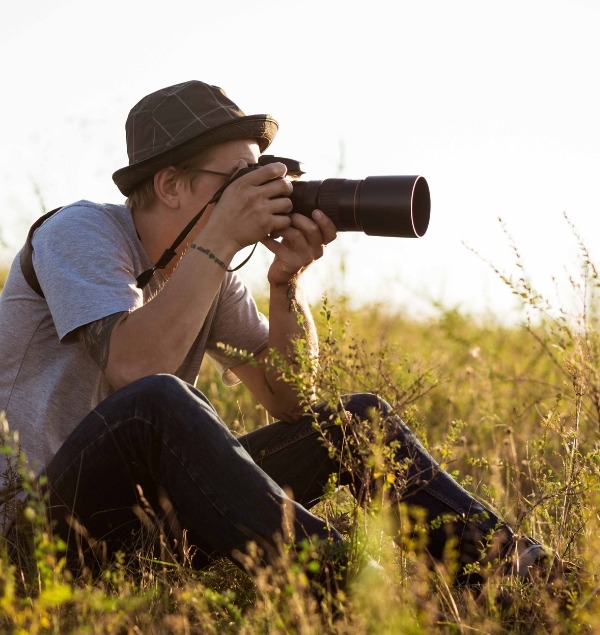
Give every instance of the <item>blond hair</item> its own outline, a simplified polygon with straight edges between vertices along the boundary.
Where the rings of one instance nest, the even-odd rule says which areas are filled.
[[[156,193],[154,187],[154,176],[145,179],[137,185],[134,188],[126,199],[126,205],[132,210],[142,208],[153,203],[156,199]]]

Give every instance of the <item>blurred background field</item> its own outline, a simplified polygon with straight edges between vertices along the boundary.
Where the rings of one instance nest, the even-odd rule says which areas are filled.
[[[504,323],[515,318],[513,299],[486,267],[463,246],[468,245],[505,267],[513,256],[499,237],[497,219],[503,218],[521,248],[537,287],[552,296],[553,282],[576,258],[576,244],[566,236],[562,213],[567,212],[595,252],[600,228],[598,173],[600,160],[600,94],[594,81],[600,52],[600,4],[595,0],[504,0],[500,2],[429,0],[306,0],[301,4],[287,0],[231,0],[227,3],[200,3],[189,0],[106,0],[95,5],[77,0],[30,0],[26,3],[5,2],[0,9],[0,78],[6,94],[0,105],[0,260],[15,253],[39,210],[40,197],[46,210],[83,198],[103,203],[123,201],[110,175],[127,163],[124,126],[129,109],[146,93],[195,78],[223,87],[246,113],[273,113],[281,126],[270,152],[303,161],[309,179],[343,178],[362,179],[370,175],[421,174],[429,181],[432,199],[431,225],[423,239],[401,241],[347,234],[328,249],[328,264],[313,268],[306,277],[312,300],[317,304],[323,290],[351,295],[360,304],[384,297],[388,305],[411,316],[432,315],[430,298],[470,314],[491,311]],[[261,290],[265,262],[259,251],[242,272],[254,289]],[[334,264],[345,253],[346,276],[341,277]]]

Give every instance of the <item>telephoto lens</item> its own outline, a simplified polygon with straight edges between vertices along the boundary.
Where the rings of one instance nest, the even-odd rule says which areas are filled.
[[[430,214],[430,193],[428,183],[423,176],[389,175],[387,176],[370,176],[362,180],[334,178],[321,181],[294,181],[291,197],[294,212],[309,216],[314,209],[320,209],[333,221],[339,231],[361,231],[368,235],[394,237],[421,238],[428,229]]]

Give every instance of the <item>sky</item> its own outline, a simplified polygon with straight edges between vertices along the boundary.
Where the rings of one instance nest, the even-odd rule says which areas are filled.
[[[280,121],[279,134],[268,152],[300,159],[308,169],[305,179],[350,178],[392,174],[425,176],[431,192],[431,219],[427,233],[420,239],[382,238],[344,231],[305,276],[310,299],[317,303],[323,294],[346,293],[359,305],[376,301],[420,318],[445,307],[508,321],[519,318],[514,296],[495,271],[519,276],[515,251],[537,289],[560,302],[568,302],[568,277],[579,270],[578,235],[598,264],[600,225],[600,91],[598,87],[600,4],[597,0],[369,0],[263,0],[218,2],[111,0],[95,3],[79,0],[33,0],[2,4],[0,11],[1,98],[0,103],[0,253],[7,263],[20,248],[30,223],[45,210],[80,199],[114,203],[124,200],[110,178],[115,170],[127,164],[124,127],[128,112],[146,93],[193,78],[221,86],[247,114],[270,113]],[[262,246],[239,274],[256,293],[266,290],[265,277],[270,255]]]

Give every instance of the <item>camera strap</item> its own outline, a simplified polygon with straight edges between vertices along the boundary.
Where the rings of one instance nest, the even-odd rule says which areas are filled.
[[[20,259],[20,265],[23,276],[31,288],[41,297],[45,297],[42,290],[33,265],[33,250],[32,239],[35,232],[46,220],[52,216],[62,208],[62,206],[48,212],[39,218],[30,228],[25,244],[21,250]]]
[[[176,249],[187,236],[202,216],[209,205],[215,203],[220,200],[221,196],[228,185],[234,180],[243,174],[245,170],[241,170],[216,191],[213,196],[199,212],[195,215],[178,236],[169,248],[165,250],[153,267],[145,271],[137,277],[137,287],[142,289],[147,285],[157,269],[164,269],[176,255]],[[242,263],[233,268],[228,268],[226,272],[233,272],[238,270],[248,262],[254,253],[258,243],[255,243],[250,254]]]
[[[145,271],[136,279],[138,288],[145,288],[157,269],[164,269],[176,254],[176,249],[198,222],[209,205],[218,201],[226,187],[234,180],[257,166],[253,165],[240,170],[217,191],[210,200],[194,217],[179,235],[171,246],[164,251],[162,255],[152,268]],[[30,287],[41,297],[45,297],[42,290],[33,265],[33,250],[32,239],[35,232],[44,222],[62,208],[62,206],[54,209],[41,216],[30,228],[25,244],[21,251],[20,258],[20,265],[22,273]],[[262,155],[259,159],[257,165],[264,165],[274,162],[281,162],[285,164],[289,175],[298,177],[305,173],[303,164],[296,160],[270,155]],[[255,243],[248,257],[239,265],[226,271],[231,272],[237,271],[247,263],[253,255],[258,243]]]

